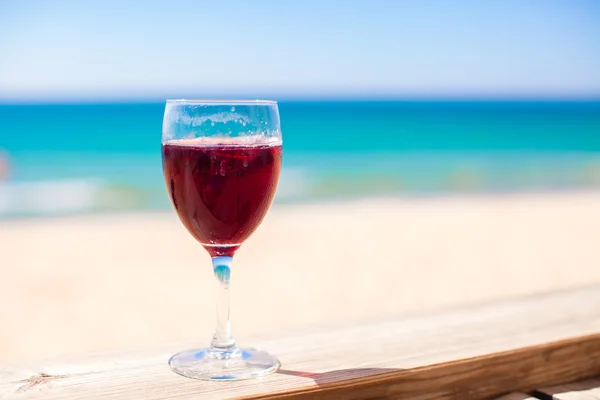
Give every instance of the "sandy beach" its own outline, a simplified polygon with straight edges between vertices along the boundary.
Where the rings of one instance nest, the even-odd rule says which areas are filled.
[[[494,195],[427,198],[373,199],[331,203],[275,206],[254,236],[240,250],[235,258],[232,278],[233,328],[239,342],[246,343],[254,337],[278,335],[310,329],[380,319],[387,317],[591,284],[600,282],[600,192]],[[188,234],[172,212],[157,213],[114,214],[0,221],[0,363],[24,362],[82,352],[145,347],[171,342],[197,340],[199,344],[208,344],[214,324],[213,281],[208,255]]]

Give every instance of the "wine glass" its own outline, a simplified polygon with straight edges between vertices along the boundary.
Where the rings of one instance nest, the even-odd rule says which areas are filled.
[[[266,352],[250,348],[238,348],[230,330],[229,286],[233,255],[240,246],[257,228],[268,211],[275,193],[279,177],[282,154],[282,141],[278,108],[276,101],[212,100],[167,100],[163,121],[162,140],[162,162],[166,187],[178,217],[194,238],[204,247],[211,257],[214,274],[218,283],[217,322],[212,341],[208,348],[187,350],[172,356],[169,363],[173,371],[187,377],[206,380],[238,380],[263,376],[276,371],[280,364],[277,358]]]

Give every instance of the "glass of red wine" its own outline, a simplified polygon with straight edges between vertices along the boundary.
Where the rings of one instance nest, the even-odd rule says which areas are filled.
[[[172,356],[169,363],[173,371],[187,377],[206,380],[235,380],[261,377],[276,371],[280,364],[276,357],[257,349],[237,347],[230,328],[229,287],[233,256],[242,243],[254,232],[265,216],[272,202],[278,182],[282,156],[282,140],[277,102],[271,101],[167,100],[164,114],[162,137],[162,160],[165,183],[174,208],[180,220],[191,234],[205,249],[212,259],[213,270],[218,284],[217,322],[212,341],[207,348],[187,350]]]

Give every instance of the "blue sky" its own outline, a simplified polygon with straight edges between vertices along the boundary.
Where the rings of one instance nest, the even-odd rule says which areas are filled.
[[[167,97],[360,97],[364,98],[479,97],[600,97],[600,0],[374,0],[356,1],[310,0],[134,1],[0,0],[0,100],[155,99]]]

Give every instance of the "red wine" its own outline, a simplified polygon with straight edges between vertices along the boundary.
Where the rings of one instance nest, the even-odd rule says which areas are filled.
[[[258,227],[268,210],[275,193],[280,171],[282,151],[281,145],[260,144],[256,145],[230,144],[213,144],[197,140],[164,142],[162,150],[164,177],[171,200],[180,219],[188,230],[208,251],[213,256],[232,256],[237,249],[254,231]]]

